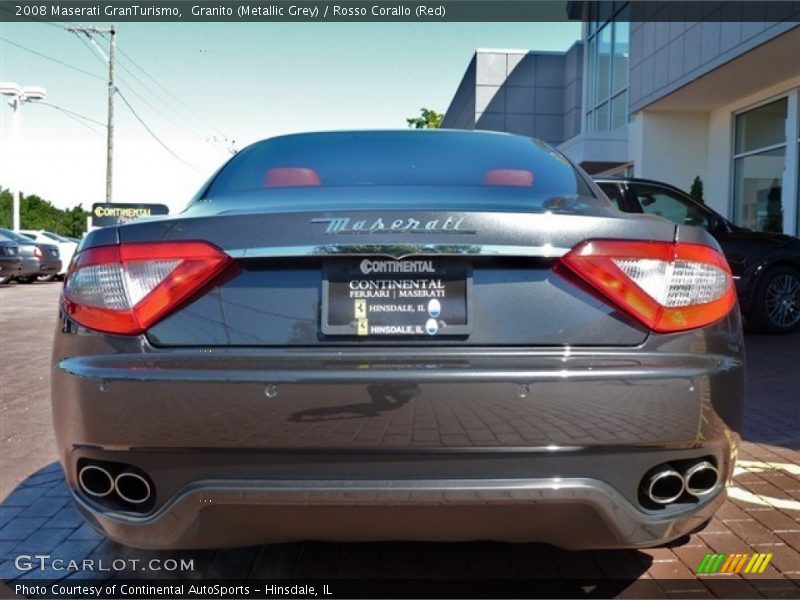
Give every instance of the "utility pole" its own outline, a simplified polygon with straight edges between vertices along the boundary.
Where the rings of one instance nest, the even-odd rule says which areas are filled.
[[[113,25],[109,29],[110,37],[109,62],[108,89],[107,135],[107,156],[106,179],[106,202],[112,203],[113,175],[113,167],[114,115],[115,73],[115,57],[116,31]]]
[[[109,53],[107,58],[109,66],[108,71],[108,96],[107,129],[106,186],[106,202],[111,203],[113,199],[113,168],[114,116],[114,96],[116,91],[115,80],[115,55],[116,37],[117,31],[113,25],[107,29],[102,29],[94,27],[79,27],[71,26],[65,28],[70,32],[87,36],[94,43],[91,33],[109,34]]]

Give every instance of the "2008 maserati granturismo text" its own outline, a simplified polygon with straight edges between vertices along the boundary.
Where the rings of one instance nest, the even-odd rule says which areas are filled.
[[[82,243],[65,281],[53,355],[52,402],[60,456],[75,504],[88,521],[111,538],[132,546],[162,548],[224,547],[297,539],[539,540],[570,548],[644,547],[662,544],[701,527],[720,505],[735,462],[744,396],[743,341],[731,274],[717,244],[705,231],[652,216],[619,213],[581,170],[543,142],[506,134],[448,131],[307,133],[270,139],[243,149],[217,172],[181,214],[92,231]]]

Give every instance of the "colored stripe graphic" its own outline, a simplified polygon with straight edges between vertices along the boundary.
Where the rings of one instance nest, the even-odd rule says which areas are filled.
[[[774,554],[770,553],[765,555],[760,555],[765,557],[759,568],[758,573],[763,573],[771,560]]]
[[[738,562],[735,567],[735,570],[731,571],[738,574],[742,569],[745,563],[749,556],[750,555],[746,553],[741,556],[741,558]]]
[[[706,573],[711,574],[716,573],[726,555],[727,554],[713,554],[707,553],[704,557],[697,569],[696,573]]]
[[[757,574],[764,573],[773,556],[772,552],[768,554],[759,553],[755,554],[744,553],[728,554],[722,553],[716,554],[706,553],[704,557],[697,568],[696,573],[701,574],[714,574],[718,573],[735,574],[743,573]]]
[[[760,557],[763,555],[758,554],[754,554],[751,558],[744,570],[745,573],[751,573],[754,567],[758,568],[756,567],[760,561]]]
[[[709,564],[711,561],[712,555],[707,552],[699,565],[696,570],[697,573],[707,573],[708,571]]]
[[[720,570],[721,573],[725,573],[732,572],[732,568],[738,560],[740,556],[739,554],[730,554]]]

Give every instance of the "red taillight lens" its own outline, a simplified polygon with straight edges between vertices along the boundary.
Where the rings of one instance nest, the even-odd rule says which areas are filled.
[[[735,302],[735,294],[730,270],[724,257],[712,248],[696,244],[637,241],[597,240],[582,243],[562,258],[560,262],[623,310],[656,332],[675,332],[701,327],[719,320],[729,313]]]
[[[36,246],[34,250],[34,255],[35,257],[40,259],[43,257],[43,253],[40,247]]]
[[[87,327],[110,333],[139,334],[165,316],[228,266],[232,260],[215,246],[204,242],[157,242],[98,247],[83,251],[75,258],[66,279],[63,296],[64,307],[74,320]]]

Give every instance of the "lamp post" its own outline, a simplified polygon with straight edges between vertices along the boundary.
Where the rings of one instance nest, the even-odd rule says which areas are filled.
[[[0,94],[10,97],[9,105],[13,108],[12,117],[12,136],[14,149],[18,154],[19,150],[20,130],[20,119],[21,107],[23,103],[46,100],[46,92],[44,88],[35,86],[21,86],[15,83],[3,82],[0,85]],[[20,207],[19,188],[16,180],[16,172],[11,178],[13,201],[13,230],[18,231],[20,228]]]

